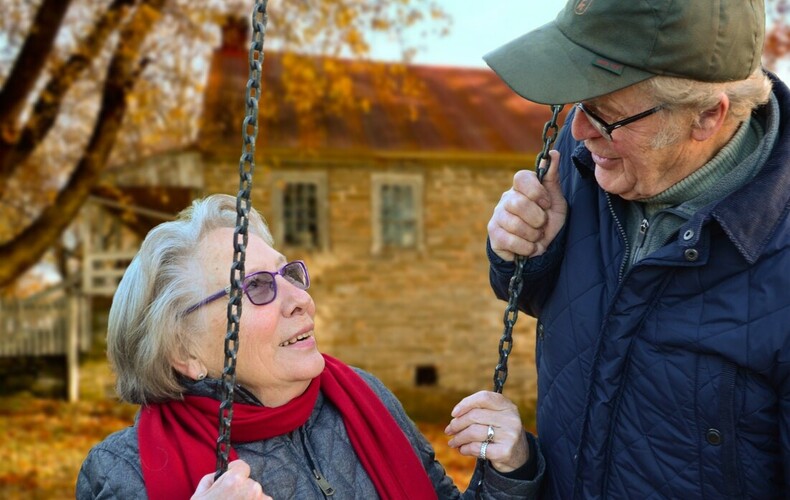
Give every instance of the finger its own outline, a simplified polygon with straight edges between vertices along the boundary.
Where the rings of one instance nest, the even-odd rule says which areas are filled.
[[[490,442],[486,447],[486,458],[496,470],[505,473],[510,472],[522,466],[528,460],[528,447],[523,443],[504,443]],[[480,458],[482,442],[471,442],[458,448],[459,453],[462,455]]]
[[[562,197],[562,192],[560,182],[560,177],[559,173],[560,167],[560,153],[556,150],[549,151],[550,165],[543,179],[543,185],[548,193],[549,195],[549,201],[553,201],[557,199],[557,196]],[[547,159],[543,159],[541,164],[545,165]]]
[[[228,464],[228,472],[241,477],[249,477],[251,471],[250,466],[243,460],[239,459],[233,461]]]
[[[222,491],[227,492],[230,498],[264,500],[271,497],[264,494],[261,484],[250,478],[251,468],[244,460],[236,460],[229,463],[227,472],[220,477],[216,484],[223,487]]]
[[[458,450],[461,455],[474,457],[479,459],[483,442],[481,441],[473,441],[475,442],[470,442],[458,447]],[[486,448],[486,460],[498,459],[501,458],[501,452],[497,449],[502,447],[500,446],[490,441]]]
[[[467,433],[458,438],[464,441],[483,440],[489,424],[502,435],[501,428],[508,434],[514,436],[522,430],[522,425],[518,407],[509,399],[498,393],[487,391],[480,391],[464,399],[456,405],[452,412],[453,417],[445,429],[445,433],[451,436],[459,435],[467,429],[478,424],[480,425],[473,434]]]
[[[544,237],[543,230],[529,228],[521,233],[529,235],[526,238],[512,233],[498,225],[494,223],[489,225],[489,237],[491,248],[499,257],[508,262],[513,260],[515,255],[529,255],[534,252],[540,243],[535,243],[541,241]]]
[[[458,417],[471,410],[477,408],[489,409],[494,410],[498,410],[512,406],[514,406],[513,403],[501,394],[491,391],[479,391],[464,398],[455,406],[451,412],[451,416]]]
[[[207,491],[214,483],[214,473],[209,473],[202,477],[195,490],[195,494],[201,494]]]
[[[513,190],[545,210],[551,205],[551,196],[549,192],[543,184],[538,178],[536,172],[529,170],[523,170],[518,172],[514,175]],[[546,162],[544,158],[541,163],[543,166]]]
[[[457,448],[469,443],[481,442],[486,440],[492,441],[497,438],[497,426],[492,424],[475,423],[467,426],[454,433],[448,443],[451,448]],[[490,426],[494,434],[493,435],[490,440],[488,438],[490,434],[489,431]]]
[[[501,200],[501,210],[495,215],[500,224],[514,234],[526,237],[528,236],[520,232],[523,230],[542,228],[546,224],[547,218],[546,211],[533,200],[522,194],[518,193],[512,193]]]
[[[250,471],[249,465],[244,460],[236,460],[229,463],[228,466],[227,471],[218,478],[214,483],[218,486],[229,489],[235,489],[239,488],[249,479]]]

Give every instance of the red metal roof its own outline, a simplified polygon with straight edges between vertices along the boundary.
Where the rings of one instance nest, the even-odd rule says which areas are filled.
[[[356,151],[441,153],[446,152],[489,154],[536,153],[542,147],[541,132],[551,112],[547,106],[528,102],[514,93],[490,69],[417,65],[399,65],[377,62],[333,61],[344,66],[350,78],[356,102],[367,103],[334,113],[322,105],[307,117],[298,115],[293,104],[286,103],[283,82],[283,54],[266,52],[264,59],[264,95],[260,103],[260,127],[257,144],[259,148],[309,148],[325,151]],[[199,143],[203,150],[240,137],[248,72],[247,51],[226,48],[217,51],[213,58],[206,94],[204,122]],[[401,69],[419,89],[417,93],[392,92],[375,83],[376,76]],[[321,60],[305,57],[305,64],[315,64]]]

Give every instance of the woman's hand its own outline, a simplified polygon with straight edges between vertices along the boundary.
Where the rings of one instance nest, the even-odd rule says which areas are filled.
[[[250,466],[241,460],[236,460],[229,463],[227,471],[215,481],[213,472],[202,477],[191,500],[207,500],[211,499],[224,500],[273,500],[270,496],[263,493],[260,483],[250,478]]]
[[[489,391],[481,391],[463,399],[453,410],[451,414],[453,418],[444,432],[452,437],[448,443],[450,447],[457,448],[462,455],[473,456],[487,459],[496,470],[503,473],[511,472],[525,464],[529,458],[529,448],[518,410],[514,403],[501,394]],[[480,451],[487,440],[484,453]]]
[[[522,170],[515,174],[512,188],[503,194],[487,226],[489,239],[492,249],[498,256],[506,261],[513,261],[515,255],[533,257],[543,254],[557,235],[564,224],[568,210],[568,205],[562,193],[559,181],[559,173],[560,153],[553,149],[549,154],[551,159],[551,165],[541,184],[534,171]]]

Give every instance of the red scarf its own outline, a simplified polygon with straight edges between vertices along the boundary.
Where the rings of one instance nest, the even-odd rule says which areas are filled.
[[[231,435],[232,443],[244,443],[266,439],[293,431],[305,423],[313,411],[319,390],[338,408],[355,452],[382,499],[436,499],[435,490],[412,446],[388,410],[361,377],[346,365],[331,356],[324,355],[326,366],[321,375],[313,380],[305,393],[276,409],[234,402]],[[138,441],[144,480],[148,496],[153,500],[174,500],[190,498],[202,477],[216,469],[216,443],[218,432],[219,401],[207,397],[187,396],[183,400],[143,406],[138,423]],[[239,456],[231,446],[229,460],[236,460]]]

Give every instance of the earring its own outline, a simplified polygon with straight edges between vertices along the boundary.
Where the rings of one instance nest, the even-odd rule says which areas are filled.
[[[200,372],[197,377],[198,380],[202,380],[206,377],[206,373]]]

